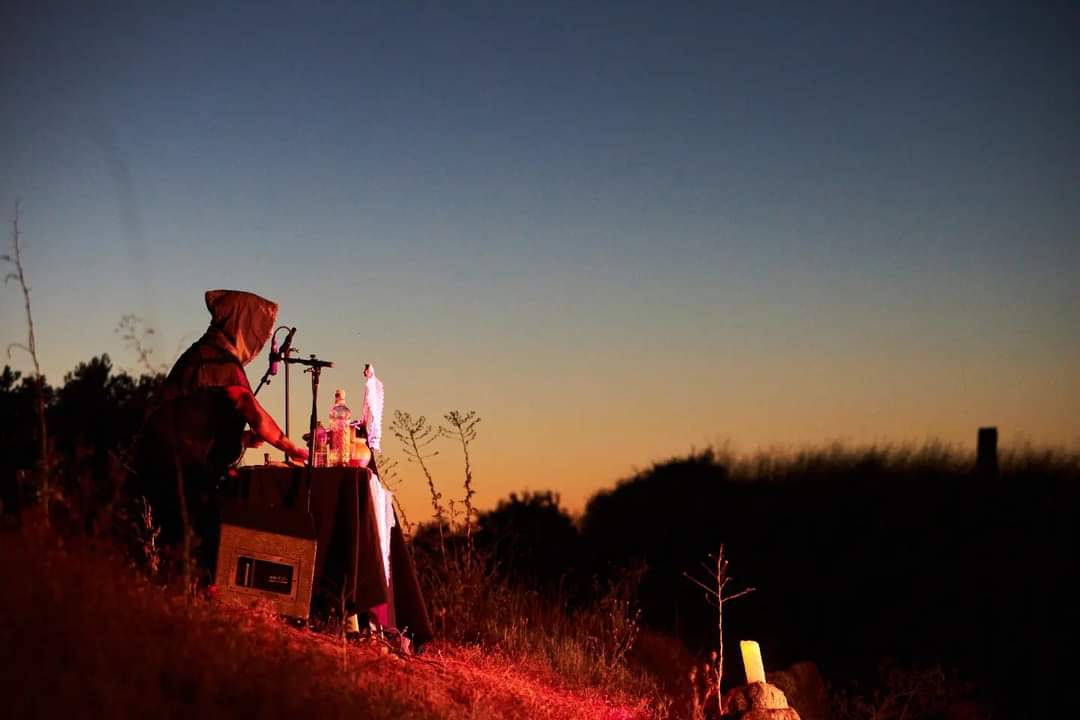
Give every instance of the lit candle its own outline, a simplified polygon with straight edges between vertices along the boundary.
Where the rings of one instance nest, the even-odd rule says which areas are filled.
[[[740,641],[740,646],[747,682],[749,684],[759,682],[763,683],[766,682],[765,674],[759,646],[756,641]]]

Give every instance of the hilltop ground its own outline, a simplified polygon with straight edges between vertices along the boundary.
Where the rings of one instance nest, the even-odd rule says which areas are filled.
[[[379,643],[353,644],[309,630],[292,628],[267,613],[241,609],[203,599],[188,601],[142,579],[102,547],[65,548],[49,535],[9,531],[0,536],[0,670],[1,701],[8,717],[203,717],[498,718],[650,718],[655,713],[642,702],[568,687],[543,668],[525,666],[475,648],[434,642],[419,656],[400,657]]]

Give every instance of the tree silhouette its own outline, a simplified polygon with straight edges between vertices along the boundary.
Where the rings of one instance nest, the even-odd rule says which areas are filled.
[[[498,572],[513,581],[539,591],[553,590],[564,581],[575,582],[581,563],[581,538],[571,518],[559,505],[559,495],[548,492],[511,494],[508,499],[500,501],[495,509],[481,514],[478,522],[477,547],[490,553]]]
[[[27,378],[7,365],[0,374],[0,464],[5,512],[11,512],[20,504],[18,477],[34,468],[38,461],[38,434],[37,407],[39,389],[44,403],[55,461],[50,477],[55,495],[63,500],[57,512],[66,512],[70,521],[89,524],[114,501],[120,490],[126,459],[125,453],[134,441],[147,411],[156,400],[165,376],[158,374],[133,377],[123,372],[115,372],[108,354],[80,363],[64,377],[64,382],[59,388],[39,387],[34,378]]]

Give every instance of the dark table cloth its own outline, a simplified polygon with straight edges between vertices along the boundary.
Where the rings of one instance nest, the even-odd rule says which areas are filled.
[[[322,600],[336,608],[343,598],[348,609],[363,613],[387,606],[390,613],[376,613],[421,643],[432,638],[432,629],[416,576],[414,564],[396,521],[390,533],[390,581],[387,585],[368,473],[364,468],[313,468],[310,509],[316,532],[315,588]],[[307,469],[287,466],[250,466],[237,469],[236,499],[253,504],[302,510],[307,506]]]

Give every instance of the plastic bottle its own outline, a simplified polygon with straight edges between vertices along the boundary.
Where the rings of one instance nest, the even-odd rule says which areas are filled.
[[[339,388],[335,393],[335,403],[329,414],[329,427],[328,438],[329,442],[328,455],[328,466],[348,465],[350,452],[350,432],[349,423],[351,419],[351,411],[345,403],[345,391]]]
[[[314,459],[313,463],[315,467],[327,467],[327,430],[321,421],[318,421],[315,431],[314,452]]]

